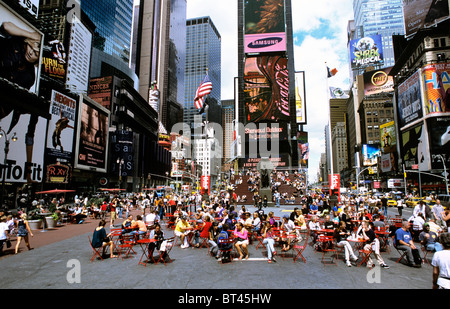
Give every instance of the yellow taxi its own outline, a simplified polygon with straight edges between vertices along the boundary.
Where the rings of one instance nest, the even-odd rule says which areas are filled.
[[[397,205],[397,201],[395,199],[389,198],[387,202],[388,207],[396,207]]]
[[[414,207],[418,204],[421,199],[422,201],[422,198],[418,197],[415,197],[407,199],[405,203],[406,205],[406,206],[410,207]]]

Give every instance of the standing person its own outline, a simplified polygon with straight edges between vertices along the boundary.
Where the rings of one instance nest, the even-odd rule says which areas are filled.
[[[22,214],[20,218],[17,222],[18,229],[17,236],[17,243],[15,249],[15,253],[16,255],[19,251],[19,247],[22,240],[23,239],[24,239],[28,250],[32,250],[29,243],[29,235],[31,235],[31,237],[35,237],[34,236],[29,226],[26,214]]]
[[[437,203],[433,206],[432,211],[433,216],[436,221],[435,221],[439,226],[444,227],[445,225],[445,223],[443,219],[443,214],[445,213],[445,209],[441,203],[439,199],[437,199],[436,202]]]
[[[387,216],[388,202],[387,196],[385,194],[381,199],[381,203],[383,211],[385,216]]]
[[[399,197],[397,201],[397,208],[399,216],[402,217],[403,209],[404,205],[402,204],[404,203],[403,198]]]
[[[117,198],[114,198],[110,206],[110,228],[113,228],[114,226],[115,221],[117,217],[116,216],[116,211],[118,206],[118,202]]]
[[[444,233],[439,236],[439,241],[443,246],[444,250],[435,253],[432,260],[431,264],[433,267],[433,289],[450,289],[450,233]]]
[[[3,249],[4,243],[6,243],[9,237],[9,230],[8,226],[6,222],[7,218],[6,216],[2,216],[0,219],[0,256],[4,255],[3,254]]]

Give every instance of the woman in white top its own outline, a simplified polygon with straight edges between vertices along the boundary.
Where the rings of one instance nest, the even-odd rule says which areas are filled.
[[[437,252],[435,252],[432,261],[431,265],[433,266],[433,289],[450,289],[450,233],[442,233],[439,238],[439,242],[444,246],[444,250]]]

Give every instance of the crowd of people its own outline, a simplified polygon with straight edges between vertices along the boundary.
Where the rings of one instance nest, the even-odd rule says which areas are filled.
[[[402,218],[402,208],[405,204],[403,199],[398,199],[397,205],[399,212],[396,217],[402,219],[400,228],[387,213],[387,195],[342,195],[339,203],[331,203],[328,195],[318,191],[306,191],[302,183],[302,174],[289,175],[283,172],[274,172],[271,176],[272,201],[277,205],[277,198],[282,198],[282,194],[276,195],[282,183],[296,187],[298,197],[291,213],[280,218],[276,218],[273,211],[267,208],[267,196],[259,197],[257,190],[253,196],[258,196],[255,211],[249,212],[246,205],[239,205],[239,198],[235,192],[236,186],[247,185],[258,188],[261,175],[257,172],[248,172],[250,182],[246,184],[241,182],[241,175],[233,175],[234,182],[227,185],[227,190],[212,193],[206,198],[198,193],[186,194],[176,194],[170,191],[161,196],[154,192],[129,194],[125,196],[118,196],[113,194],[101,196],[102,203],[98,203],[98,199],[76,196],[73,205],[67,209],[61,200],[51,200],[60,212],[67,214],[73,223],[81,223],[88,217],[101,220],[99,226],[95,231],[93,237],[95,244],[111,251],[111,257],[116,257],[114,245],[103,227],[109,223],[109,228],[117,228],[117,219],[123,219],[120,227],[122,235],[131,235],[135,237],[151,237],[159,240],[149,245],[149,254],[160,248],[165,238],[162,226],[172,227],[174,236],[180,240],[180,248],[207,246],[211,256],[223,261],[229,260],[233,251],[237,253],[237,259],[248,259],[250,255],[248,247],[257,240],[266,248],[268,263],[276,262],[276,255],[290,251],[297,242],[301,242],[306,232],[308,232],[313,250],[321,250],[318,240],[320,236],[319,230],[331,230],[335,246],[343,250],[346,265],[350,267],[358,260],[357,254],[348,239],[352,237],[364,240],[363,249],[371,254],[365,261],[367,266],[373,267],[372,254],[380,267],[389,268],[381,254],[383,241],[376,233],[377,229],[388,226],[389,238],[394,246],[399,252],[403,252],[408,265],[414,267],[421,267],[422,257],[426,252],[433,252],[432,265],[442,272],[449,271],[444,265],[448,265],[450,214],[434,196],[427,196],[415,206],[409,218]],[[16,254],[22,242],[30,249],[29,237],[34,235],[27,225],[27,216],[25,211],[15,218],[2,216],[0,235],[1,247],[7,244],[8,232],[16,231],[18,238],[15,250]],[[436,286],[441,287],[448,283],[441,273],[436,276]],[[40,200],[31,205],[36,208],[44,207]],[[435,200],[435,204],[425,203],[426,199]],[[139,215],[131,214],[135,210]]]

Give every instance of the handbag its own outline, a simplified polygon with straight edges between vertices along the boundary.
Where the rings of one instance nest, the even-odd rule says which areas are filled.
[[[12,246],[11,243],[12,242],[8,239],[7,241],[6,239],[6,247],[9,248]]]

